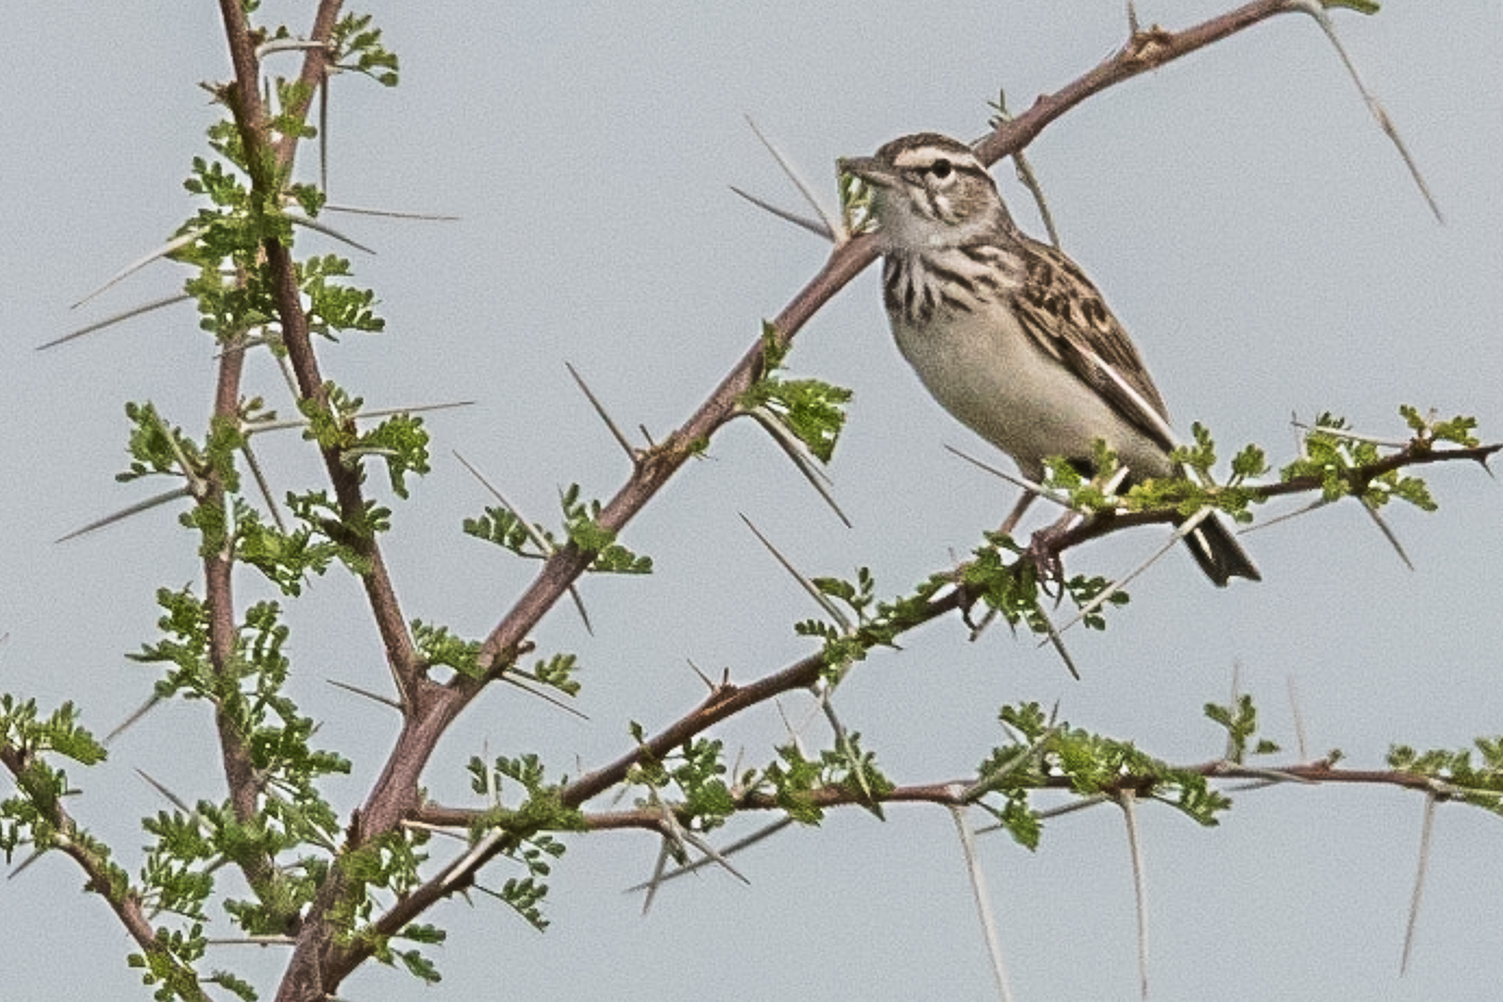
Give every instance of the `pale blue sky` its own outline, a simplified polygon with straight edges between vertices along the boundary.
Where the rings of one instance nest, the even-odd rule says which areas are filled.
[[[388,553],[409,614],[479,635],[503,612],[532,569],[459,534],[459,521],[489,501],[449,453],[458,448],[535,520],[551,521],[562,484],[607,497],[625,476],[624,459],[566,375],[572,361],[624,426],[664,434],[688,414],[824,259],[824,245],[737,200],[729,183],[792,206],[796,197],[742,120],[749,112],[832,204],[835,160],[920,128],[976,137],[999,87],[1018,111],[1120,45],[1126,18],[1118,3],[831,3],[395,4],[368,5],[404,62],[400,89],[340,77],[333,88],[331,196],[336,202],[462,215],[461,223],[338,220],[379,254],[354,261],[381,298],[389,333],[330,346],[325,370],[378,406],[474,398],[475,407],[433,416],[435,471],[399,515]],[[1288,460],[1291,418],[1334,409],[1371,434],[1400,437],[1399,403],[1477,414],[1485,437],[1503,439],[1503,71],[1497,3],[1392,1],[1380,16],[1334,15],[1354,58],[1406,137],[1448,217],[1437,226],[1312,20],[1289,16],[1109,92],[1048,129],[1029,151],[1065,241],[1138,341],[1180,429],[1206,422],[1228,453],[1249,440]],[[152,399],[173,421],[195,429],[210,409],[214,350],[184,307],[42,354],[34,345],[177,287],[181,274],[160,263],[73,313],[67,306],[165,237],[193,207],[179,183],[216,112],[196,83],[229,74],[214,4],[11,4],[0,40],[6,295],[0,299],[6,573],[0,583],[0,689],[78,702],[103,734],[146,698],[153,676],[122,656],[153,637],[152,590],[197,579],[191,544],[164,509],[63,546],[51,540],[150,492],[111,479],[124,464],[123,401]],[[1294,747],[1287,683],[1294,680],[1312,755],[1340,746],[1353,764],[1378,766],[1390,742],[1451,747],[1503,730],[1500,486],[1473,467],[1432,472],[1440,514],[1391,513],[1417,570],[1406,570],[1355,506],[1339,506],[1246,538],[1266,580],[1216,591],[1177,553],[1146,574],[1107,632],[1070,638],[1085,680],[1072,683],[1051,654],[998,629],[973,645],[950,619],[863,663],[839,695],[843,718],[902,783],[965,776],[997,738],[996,707],[1022,698],[1060,704],[1061,716],[1180,762],[1214,758],[1222,744],[1199,707],[1228,696],[1234,664],[1262,705],[1268,736]],[[952,457],[944,443],[997,459],[929,400],[890,342],[873,273],[843,292],[800,336],[791,367],[853,387],[851,422],[831,471],[854,530],[842,528],[759,431],[733,426],[630,527],[624,541],[657,560],[652,579],[585,582],[595,637],[564,607],[537,632],[539,648],[579,653],[586,723],[506,691],[486,698],[442,746],[427,780],[435,799],[463,803],[467,757],[538,749],[556,773],[595,766],[627,748],[626,720],[663,725],[704,695],[686,660],[744,682],[809,652],[790,624],[817,613],[740,524],[745,512],[809,574],[846,574],[865,563],[891,596],[965,551],[1011,505],[1013,491]],[[575,839],[557,870],[543,936],[488,899],[444,906],[430,917],[451,931],[431,998],[909,999],[991,997],[990,979],[949,816],[935,808],[836,813],[821,829],[790,831],[738,858],[749,888],[716,871],[666,887],[647,918],[624,889],[649,874],[657,847],[642,833]],[[1204,831],[1166,809],[1144,809],[1154,1000],[1318,998],[1331,1002],[1492,998],[1503,975],[1501,823],[1473,809],[1442,807],[1412,969],[1396,977],[1421,823],[1420,799],[1388,789],[1294,789],[1242,794],[1220,829]],[[1035,856],[994,835],[982,851],[1019,1000],[1134,998],[1133,900],[1120,815],[1101,808],[1052,821]],[[49,858],[0,888],[0,949],[13,997],[149,998],[125,964],[126,936],[66,860]],[[291,616],[298,696],[357,769],[334,793],[343,812],[356,803],[395,734],[394,718],[322,681],[381,687],[387,677],[353,584],[331,577]],[[71,806],[136,867],[142,816],[166,806],[131,770],[142,768],[191,800],[222,795],[214,768],[191,761],[210,733],[200,706],[174,706],[127,733]],[[1076,552],[1072,569],[1118,574],[1158,544],[1151,529]],[[720,735],[760,763],[785,733],[769,707]],[[404,974],[371,968],[341,993],[366,1002],[420,991]],[[1139,3],[1140,20],[1178,28],[1222,9],[1204,0]],[[280,955],[227,947],[212,958],[272,986]],[[319,474],[291,438],[268,451],[284,488]],[[1006,167],[997,172],[1023,225],[1042,231]],[[260,359],[249,384],[273,397],[282,387]],[[310,4],[273,4],[301,27]]]

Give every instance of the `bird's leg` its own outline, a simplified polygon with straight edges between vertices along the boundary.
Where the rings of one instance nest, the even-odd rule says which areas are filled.
[[[962,613],[962,619],[971,630],[971,640],[977,639],[997,615],[997,609],[988,609],[979,622],[973,622],[970,613],[975,597],[967,593],[957,574],[956,586],[961,591],[960,602]],[[997,533],[1009,536],[1037,496],[1033,490],[1025,490],[999,527]]]
[[[1032,490],[1024,492],[999,528],[998,532],[1010,535],[1023,515],[1037,496]]]
[[[1077,515],[1074,511],[1067,511],[1057,522],[1034,533],[1027,548],[1023,551],[1022,558],[1032,561],[1037,569],[1040,582],[1045,582],[1059,577],[1062,570],[1057,554],[1053,552],[1052,541],[1067,528]],[[1038,495],[1030,490],[1024,492],[1004,520],[998,530],[1000,534],[1011,535],[1016,526]]]
[[[1080,512],[1068,509],[1060,518],[1050,525],[1035,532],[1022,556],[1033,561],[1038,570],[1040,582],[1063,581],[1063,567],[1057,548],[1059,541],[1082,516]],[[1120,488],[1127,478],[1129,471],[1125,466],[1118,466],[1101,486],[1104,493],[1110,497]],[[1062,598],[1063,590],[1062,586],[1056,600]],[[1031,501],[1031,496],[1024,496]]]
[[[955,576],[955,584],[960,593],[959,602],[963,621],[971,630],[971,640],[977,639],[995,617],[998,612],[994,609],[989,609],[978,623],[971,620],[971,608],[977,596],[969,593],[961,579],[958,570]],[[997,530],[999,534],[1010,535],[1036,496],[1035,492],[1026,489]]]
[[[1034,532],[1021,558],[1031,560],[1037,570],[1040,585],[1046,592],[1050,581],[1063,582],[1063,565],[1056,548],[1059,541],[1079,518],[1079,513],[1069,510],[1053,523]],[[1063,587],[1055,594],[1056,604],[1063,598]]]

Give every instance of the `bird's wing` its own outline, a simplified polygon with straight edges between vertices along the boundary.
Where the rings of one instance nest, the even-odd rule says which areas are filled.
[[[1177,444],[1168,422],[1167,408],[1132,341],[1106,306],[1098,290],[1070,259],[1052,247],[1021,237],[1025,271],[1024,282],[1012,293],[1012,308],[1023,328],[1040,347],[1103,397],[1128,422],[1168,452]]]

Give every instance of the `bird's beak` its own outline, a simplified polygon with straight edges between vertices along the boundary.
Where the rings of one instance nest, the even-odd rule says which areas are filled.
[[[837,167],[840,174],[852,176],[866,182],[874,187],[891,187],[897,182],[897,176],[890,166],[873,157],[853,157],[837,159]]]

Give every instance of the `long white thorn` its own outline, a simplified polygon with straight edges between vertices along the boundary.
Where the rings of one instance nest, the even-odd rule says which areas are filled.
[[[977,912],[986,945],[995,987],[999,998],[1005,1002],[1012,1002],[1013,998],[1005,969],[995,916],[992,910],[984,876],[976,850],[974,835],[967,823],[964,807],[950,806],[950,811],[958,833]]]
[[[59,538],[54,542],[59,543],[66,542],[115,523],[131,516],[177,499],[192,496],[189,487],[182,486],[144,500],[90,523]]]
[[[1334,48],[1375,120],[1396,149],[1437,222],[1444,224],[1444,217],[1418,166],[1380,101],[1366,86],[1336,33],[1334,24],[1323,6],[1316,0],[1289,0],[1288,9],[1306,13],[1316,20]]]
[[[1122,790],[1117,797],[1124,814],[1130,852],[1134,884],[1140,990],[1140,996],[1146,1000],[1148,993],[1148,945],[1146,880],[1136,815],[1136,795],[1130,790]]]
[[[745,515],[741,514],[742,520],[763,545],[783,567],[831,618],[837,622],[844,633],[849,634],[855,632],[855,625],[844,612],[826,595],[817,588],[812,581],[799,572],[794,566]]]
[[[326,203],[322,208],[322,212],[340,212],[350,214],[425,221],[459,221],[462,217],[451,215],[424,213],[402,210],[392,210],[330,203]]]
[[[158,258],[166,257],[175,251],[191,244],[200,237],[200,231],[193,230],[172,239],[125,266],[103,284],[73,304],[70,308],[76,308],[86,303],[132,274]]]
[[[830,488],[830,477],[815,464],[804,443],[791,433],[785,425],[767,407],[759,406],[743,412],[758,422],[773,438],[775,442],[847,528],[853,527],[851,521],[836,502]]]
[[[730,185],[730,190],[747,201],[782,220],[789,222],[834,243],[835,236],[822,220],[812,219],[781,208],[734,185]]]
[[[1401,959],[1400,974],[1406,973],[1416,931],[1431,850],[1436,803],[1436,797],[1427,794],[1424,811],[1418,863],[1407,922]]]
[[[752,130],[805,200],[823,222],[831,240],[840,230],[835,221],[783,154],[764,134],[750,115],[746,115],[745,119]]]
[[[60,345],[140,315],[193,298],[184,293],[178,293],[152,301],[113,315],[105,319],[75,330],[69,333],[37,346],[35,350],[41,351]]]

